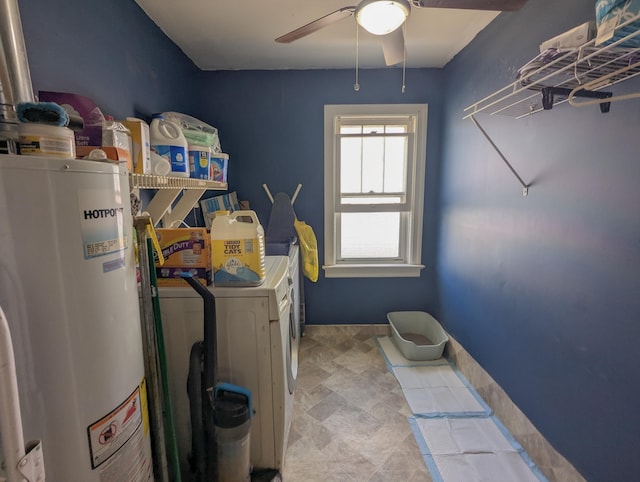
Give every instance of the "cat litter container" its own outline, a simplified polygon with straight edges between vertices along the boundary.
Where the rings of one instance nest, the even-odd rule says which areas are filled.
[[[391,327],[393,341],[397,347],[406,359],[415,361],[434,360],[441,357],[445,346],[449,339],[446,333],[437,320],[426,312],[414,311],[399,311],[387,313],[387,318]]]

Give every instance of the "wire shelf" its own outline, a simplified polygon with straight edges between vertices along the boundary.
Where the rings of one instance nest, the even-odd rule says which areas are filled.
[[[177,189],[226,190],[228,183],[190,178],[162,176],[148,174],[130,173],[131,187],[145,189]]]
[[[521,67],[516,80],[503,88],[473,104],[465,109],[465,119],[482,112],[492,115],[501,115],[520,118],[545,110],[569,100],[570,94],[577,96],[585,93],[592,97],[591,92],[596,92],[640,74],[640,46],[640,30],[632,30],[608,45],[597,47],[594,39],[575,49],[560,51],[553,48],[543,52]],[[617,27],[622,30],[640,20],[640,15],[636,15]],[[610,93],[596,97],[611,97]],[[605,103],[607,99],[594,102]]]

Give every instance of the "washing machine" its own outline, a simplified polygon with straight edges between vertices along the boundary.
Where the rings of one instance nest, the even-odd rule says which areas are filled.
[[[292,413],[297,373],[299,327],[294,317],[293,300],[293,281],[290,275],[290,259],[285,256],[266,256],[266,277],[262,285],[255,287],[209,287],[215,297],[217,334],[217,383],[226,382],[247,388],[251,391],[254,411],[251,427],[251,464],[255,469],[268,468],[281,470],[287,445]],[[190,350],[194,343],[203,339],[203,300],[190,286],[158,288],[166,349],[170,392],[174,413],[179,456],[183,474],[189,474],[189,454],[191,450],[191,433],[188,395],[186,391]]]

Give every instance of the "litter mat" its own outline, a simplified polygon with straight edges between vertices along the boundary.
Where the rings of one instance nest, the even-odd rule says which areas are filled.
[[[434,482],[548,482],[524,450],[496,417],[490,408],[454,365],[444,357],[431,360],[408,360],[391,337],[377,337],[376,342],[389,370],[397,379],[412,413],[408,420],[426,465]]]

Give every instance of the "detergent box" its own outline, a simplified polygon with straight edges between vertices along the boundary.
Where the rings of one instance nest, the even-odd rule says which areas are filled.
[[[182,278],[181,273],[190,272],[204,285],[211,284],[211,259],[210,236],[205,228],[158,228],[156,232],[162,253],[166,262],[161,266],[156,256],[155,264],[158,286],[188,286],[187,282]]]
[[[132,148],[133,168],[135,173],[146,174],[152,173],[151,164],[150,139],[149,125],[143,120],[131,117],[127,117],[122,123],[131,133]]]

